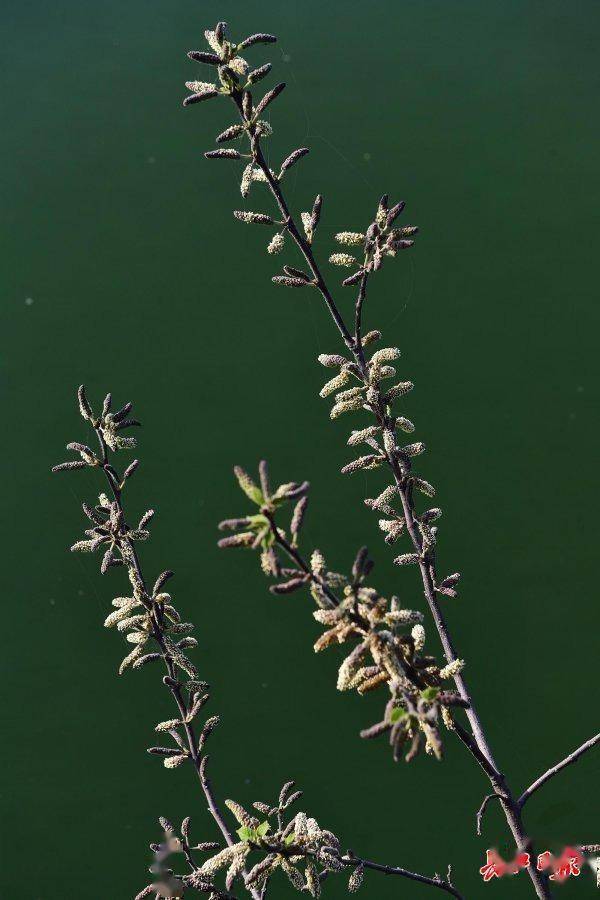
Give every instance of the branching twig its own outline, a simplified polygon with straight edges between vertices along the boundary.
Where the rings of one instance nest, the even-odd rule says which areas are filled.
[[[368,280],[367,273],[381,265],[381,254],[389,251],[394,256],[396,250],[411,243],[388,235],[385,246],[378,242],[382,225],[387,236],[389,224],[402,208],[401,203],[388,216],[387,197],[382,200],[379,209],[383,219],[371,225],[365,240],[365,262],[356,274],[360,286],[355,308],[355,331],[352,336],[346,325],[316,260],[311,246],[313,230],[320,214],[321,198],[317,198],[309,226],[311,233],[304,237],[291,213],[281,189],[280,182],[267,164],[261,148],[261,125],[257,115],[279,94],[285,85],[279,85],[259,103],[255,114],[252,96],[248,88],[252,78],[242,87],[234,65],[227,62],[236,55],[235,45],[222,43],[215,58],[222,85],[221,92],[230,96],[238,110],[243,130],[249,138],[251,155],[250,182],[253,165],[261,174],[261,180],[267,183],[281,215],[281,222],[304,258],[312,277],[288,268],[285,276],[277,276],[276,280],[291,287],[307,286],[319,291],[352,358],[353,372],[367,389],[365,408],[373,412],[384,439],[385,455],[372,457],[380,464],[383,458],[390,467],[401,502],[405,525],[414,549],[414,556],[419,565],[424,591],[448,664],[458,663],[459,659],[436,595],[438,589],[433,551],[425,544],[417,524],[407,472],[402,463],[403,451],[397,443],[395,432],[396,424],[378,380],[372,381],[365,361],[362,336],[362,318]],[[473,740],[470,748],[486,772],[496,793],[502,793],[505,798],[503,805],[507,821],[517,846],[523,846],[526,840],[519,809],[495,761],[480,719],[458,665],[454,678],[472,730]],[[531,865],[528,872],[539,899],[544,900],[550,896],[546,879]],[[267,215],[241,212],[237,217],[249,222],[274,223]],[[341,259],[331,261],[352,264],[353,257],[341,254]],[[372,458],[366,456],[364,465],[359,459],[359,467],[369,467]],[[185,106],[196,101],[195,95],[184,100]],[[209,155],[227,155],[228,151],[217,151]],[[207,62],[204,57],[192,54],[192,58]],[[230,158],[240,157],[236,150]],[[350,278],[346,283],[357,283]],[[215,88],[213,97],[220,92]]]
[[[324,579],[312,572],[310,567],[306,561],[295,547],[289,543],[276,524],[273,515],[269,513],[264,513],[269,523],[274,542],[281,547],[291,560],[306,574],[310,581],[315,582],[328,599],[333,607],[339,606],[339,599],[327,584]]]
[[[600,733],[587,741],[561,761],[549,769],[528,787],[522,794],[517,801],[517,805],[521,810],[532,794],[536,791],[563,769],[574,763],[586,752],[600,742]]]
[[[438,876],[431,878],[400,867],[395,867],[377,863],[358,856],[348,849],[346,855],[341,859],[345,862],[366,868],[381,872],[387,875],[396,875],[401,876],[413,881],[436,887],[460,900],[464,900],[462,896],[454,886],[449,881],[445,881]]]
[[[285,783],[274,806],[257,800],[253,805],[260,818],[231,799],[224,803],[239,825],[234,835],[216,801],[207,773],[205,742],[219,720],[214,716],[206,721],[198,738],[192,722],[209,698],[206,684],[197,680],[196,668],[182,650],[196,645],[191,623],[182,622],[170,595],[161,589],[173,572],[162,572],[152,590],[148,591],[134,543],[149,538],[147,526],[154,513],[148,509],[135,529],[126,522],[122,496],[124,488],[138,465],[137,459],[119,475],[108,452],[135,446],[134,438],[121,436],[120,431],[138,422],[125,418],[132,406],[128,403],[116,413],[111,413],[111,395],[106,396],[101,415],[95,417],[82,385],[78,393],[81,416],[92,425],[98,441],[99,452],[77,442],[67,445],[82,457],[53,467],[57,471],[89,467],[103,471],[112,499],[102,492],[95,507],[83,502],[83,511],[93,526],[85,531],[86,540],[78,541],[71,550],[91,552],[103,547],[102,574],[115,565],[126,569],[134,596],[115,598],[105,626],[116,626],[134,646],[122,662],[119,671],[160,662],[167,668],[163,681],[173,696],[179,716],[157,724],[156,732],[170,735],[175,745],[149,747],[149,753],[162,757],[168,770],[191,760],[211,813],[226,843],[223,849],[211,841],[192,846],[189,839],[190,818],[183,819],[179,834],[167,818],[159,818],[165,841],[150,845],[155,857],[150,870],[156,879],[137,895],[136,900],[153,896],[160,898],[179,897],[189,888],[225,899],[231,895],[216,890],[212,877],[225,867],[225,886],[227,893],[237,877],[255,900],[263,900],[271,874],[281,869],[295,887],[318,897],[322,873],[351,870],[351,891],[359,864],[342,857],[339,839],[301,811],[284,823],[284,812],[301,797],[302,791],[293,791],[294,781]],[[275,526],[270,516],[259,518],[267,532],[295,562],[304,581],[314,580],[322,593],[328,585],[312,572],[297,550]],[[287,483],[273,493],[272,507],[282,500],[300,498],[296,521],[306,505],[307,484]],[[397,868],[364,863],[368,867],[407,877],[449,891],[451,884]],[[164,864],[172,853],[182,853],[191,872],[178,875]],[[219,851],[197,867],[192,851]],[[249,495],[256,497],[258,489],[243,472],[238,473]],[[260,471],[262,490],[269,497],[267,466],[263,464]],[[328,602],[334,608],[340,601],[331,591]],[[147,652],[153,640],[161,652]],[[263,856],[250,868],[246,868],[258,853]],[[297,867],[304,863],[304,873]]]
[[[99,457],[95,456],[85,445],[75,444],[68,446],[79,451],[85,464],[100,468],[104,473],[112,499],[106,517],[84,503],[84,511],[96,526],[87,534],[92,538],[91,542],[82,542],[74,547],[84,549],[80,544],[90,544],[85,549],[95,550],[95,544],[110,545],[105,555],[102,570],[106,571],[110,566],[120,564],[126,567],[134,590],[134,595],[145,610],[150,634],[158,646],[167,673],[163,680],[174,700],[179,716],[178,723],[168,731],[176,740],[178,727],[182,727],[184,736],[178,738],[180,750],[173,750],[173,756],[177,753],[185,753],[194,767],[210,811],[228,847],[232,846],[235,841],[218,806],[205,772],[207,757],[202,755],[192,721],[202,704],[194,705],[193,697],[187,704],[177,675],[173,647],[166,635],[164,605],[157,602],[153,592],[148,591],[132,537],[136,532],[128,526],[121,496],[129,474],[138,466],[136,460],[121,477],[110,462],[108,440],[113,441],[112,450],[119,446],[116,432],[130,424],[140,424],[124,418],[131,406],[127,404],[124,410],[114,415],[110,412],[111,394],[106,396],[101,417],[94,417],[82,385],[78,393],[80,409],[83,416],[93,427],[99,446]],[[145,628],[145,623],[136,621],[144,617],[133,616],[124,623],[132,622],[130,627]],[[255,888],[249,888],[253,900],[260,900],[260,894]],[[136,442],[128,438],[121,439],[123,446],[133,446]],[[142,630],[131,634],[137,642],[138,637],[147,638]],[[161,577],[163,583],[173,574],[166,571]],[[58,466],[55,470],[74,467],[69,463]],[[151,519],[154,511],[149,511],[146,518]]]
[[[365,364],[358,349],[358,335],[351,337],[316,261],[311,247],[301,235],[289,210],[278,183],[274,180],[260,147],[260,139],[253,125],[247,123],[254,162],[263,173],[287,225],[288,230],[306,261],[315,279],[316,286],[322,295],[346,346],[351,352],[361,372],[365,375]],[[392,450],[387,455],[400,496],[407,529],[414,547],[419,556],[419,564],[425,596],[428,603],[448,662],[452,662],[458,659],[445,619],[435,596],[434,568],[432,563],[422,558],[422,546],[415,523],[414,513],[395,454]],[[466,713],[473,732],[479,761],[491,780],[498,778],[500,774],[484,732],[482,724],[462,675],[457,674],[455,680],[459,693],[468,706]],[[502,790],[506,797],[504,808],[506,817],[517,846],[521,847],[527,843],[519,812],[503,780]],[[538,897],[544,900],[550,896],[546,881],[533,865],[527,868]],[[374,411],[381,428],[389,428],[389,417],[384,410],[384,405],[379,395],[374,406]],[[366,278],[362,278],[357,306],[357,326],[359,330],[366,289]],[[243,120],[241,95],[233,95]]]
[[[156,611],[152,610],[155,628],[153,635],[159,646],[164,657],[167,674],[170,680],[167,684],[175,702],[183,723],[190,757],[198,777],[210,811],[228,846],[233,844],[234,840],[217,805],[210,783],[204,774],[208,757],[202,758],[197,751],[197,740],[193,725],[186,721],[188,709],[175,677],[175,669],[168,652],[162,632],[161,624],[156,615]],[[141,584],[145,587],[145,583],[137,553],[132,543],[128,542],[126,536],[128,528],[122,503],[122,490],[119,486],[120,482],[109,462],[106,442],[99,427],[95,426],[95,432],[101,449],[103,468],[111,491],[121,515],[123,540],[128,544],[134,568]]]

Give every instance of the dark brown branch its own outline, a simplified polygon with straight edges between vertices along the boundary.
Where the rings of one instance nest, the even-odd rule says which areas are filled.
[[[519,809],[522,809],[524,805],[531,796],[536,791],[548,781],[560,772],[561,770],[574,763],[586,752],[600,742],[600,733],[587,741],[561,761],[549,769],[528,787],[519,798],[517,802]]]
[[[494,786],[500,789],[504,782],[504,775],[493,766],[482,752],[473,736],[466,731],[458,722],[454,722],[454,731],[475,759]]]
[[[290,212],[279,186],[278,182],[273,176],[262,152],[259,136],[254,125],[247,122],[242,107],[241,92],[235,92],[232,96],[242,120],[248,127],[253,158],[256,164],[262,171],[279,208],[288,231],[303,255],[315,280],[315,285],[321,294],[338,329],[348,349],[352,352],[354,347],[354,340],[350,334],[315,261],[310,245],[301,234]]]
[[[352,354],[365,382],[367,375],[362,346],[358,346],[358,335],[351,336],[346,326],[316,261],[311,246],[302,236],[290,212],[277,180],[272,174],[262,152],[259,135],[254,124],[246,119],[243,109],[242,92],[238,90],[231,95],[249,134],[253,161],[262,172],[286,224],[287,229],[307,263],[314,279],[314,286],[319,290],[330,312],[346,346]],[[425,595],[441,641],[446,659],[449,663],[458,659],[447,625],[436,597],[434,564],[425,557],[415,520],[414,512],[403,474],[393,453],[386,453],[400,495],[407,529],[414,547],[420,558],[419,566]],[[478,761],[492,781],[500,774],[482,725],[463,677],[459,672],[454,679],[461,697],[469,705],[466,712],[478,752]],[[517,846],[522,847],[527,843],[520,815],[520,809],[502,778],[507,803],[503,804],[508,825]],[[550,896],[547,879],[531,865],[527,870],[539,900],[549,900]],[[390,429],[391,423],[379,390],[378,402],[372,405],[375,416],[383,429]],[[356,309],[356,327],[360,330],[362,326],[362,309],[365,299],[367,279],[362,277]],[[483,759],[487,762],[487,768],[482,765]]]
[[[341,857],[342,861],[350,865],[361,865],[365,868],[377,871],[387,875],[397,875],[408,879],[414,881],[436,887],[460,900],[465,900],[454,886],[449,881],[445,881],[437,876],[431,877],[425,876],[400,867],[395,867],[377,863],[355,855],[352,851],[348,850],[345,856]]]
[[[333,591],[329,588],[324,579],[313,573],[307,563],[296,548],[289,543],[279,529],[278,529],[272,514],[265,511],[263,511],[266,518],[268,519],[272,533],[276,543],[280,546],[289,557],[304,573],[310,577],[310,580],[317,584],[330,601],[333,607],[337,607],[340,601]]]
[[[362,344],[362,313],[364,302],[366,298],[366,292],[368,276],[368,272],[364,271],[361,277],[358,294],[355,305],[355,347],[359,362],[361,366],[361,370],[364,371],[365,365],[364,350]]]
[[[228,828],[218,807],[214,798],[211,784],[206,772],[209,756],[205,754],[200,761],[198,768],[198,773],[203,791],[205,795],[208,805],[208,809],[219,827],[229,846],[233,845],[236,842]]]

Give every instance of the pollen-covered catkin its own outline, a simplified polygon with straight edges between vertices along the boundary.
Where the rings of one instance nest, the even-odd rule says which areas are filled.
[[[348,363],[348,360],[344,357],[338,354],[320,354],[317,359],[320,364],[326,367],[334,368],[343,366]]]
[[[233,214],[235,218],[245,223],[252,224],[261,224],[270,225],[275,224],[272,218],[268,215],[256,212],[235,210]]]
[[[362,244],[365,239],[365,235],[361,233],[357,232],[344,231],[336,234],[335,236],[335,240],[342,244],[349,245],[355,245]]]
[[[319,393],[320,398],[325,398],[342,387],[348,382],[350,377],[348,372],[346,370],[342,370],[339,375],[336,376],[325,384]]]
[[[352,266],[356,261],[355,257],[349,254],[343,253],[334,253],[329,258],[329,262],[332,264],[337,266],[348,267]]]
[[[424,648],[426,635],[425,634],[425,630],[422,624],[417,624],[412,629],[411,633],[414,643],[415,650],[419,652]]]
[[[361,409],[363,405],[363,400],[361,396],[358,396],[344,401],[338,402],[332,407],[330,414],[330,419],[337,419],[339,416],[348,412],[355,411]]]
[[[440,669],[439,676],[442,679],[447,679],[452,678],[461,673],[464,668],[465,664],[464,660],[460,659],[455,659],[449,663],[444,667]]]
[[[284,246],[284,239],[283,235],[278,233],[274,235],[267,247],[267,252],[272,255],[277,254],[281,252]]]

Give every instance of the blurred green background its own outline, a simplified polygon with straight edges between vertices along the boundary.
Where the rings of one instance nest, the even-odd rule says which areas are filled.
[[[525,874],[482,887],[478,873],[487,846],[511,853],[500,810],[489,809],[483,838],[474,837],[474,815],[488,784],[450,735],[443,764],[425,758],[395,767],[384,743],[358,741],[357,730],[375,721],[384,695],[362,699],[335,693],[336,649],[315,657],[311,647],[318,630],[304,596],[272,597],[252,555],[217,551],[215,522],[248,509],[230,474],[234,462],[251,469],[267,455],[275,480],[310,479],[313,493],[305,542],[323,549],[334,568],[347,569],[359,544],[367,542],[378,560],[373,581],[384,592],[398,591],[409,606],[423,602],[416,572],[397,570],[363,501],[383,483],[378,473],[341,478],[350,419],[330,424],[316,354],[340,350],[332,324],[316,297],[275,288],[268,279],[280,263],[263,252],[270,233],[233,222],[230,210],[242,207],[234,165],[208,162],[201,156],[232,117],[225,103],[182,110],[183,81],[204,75],[184,55],[219,17],[228,20],[234,37],[265,29],[281,37],[275,48],[254,48],[247,56],[257,65],[270,58],[289,88],[270,110],[276,130],[268,149],[277,162],[296,146],[312,147],[285,186],[295,211],[308,208],[317,190],[325,194],[320,257],[330,254],[334,230],[363,228],[383,190],[408,202],[404,221],[422,226],[416,248],[383,270],[369,298],[366,321],[404,349],[400,373],[418,385],[404,407],[430,450],[418,469],[439,487],[441,572],[463,571],[461,599],[447,602],[447,614],[498,761],[519,789],[598,729],[597,460],[600,433],[598,339],[598,27],[598,2],[350,2],[83,2],[32,2],[4,6],[2,182],[2,376],[4,435],[2,854],[0,896],[37,899],[131,897],[146,883],[147,843],[159,835],[155,817],[192,815],[198,839],[215,836],[191,771],[165,772],[146,752],[154,723],[172,711],[153,671],[115,676],[125,642],[101,627],[112,597],[124,591],[122,572],[100,578],[95,561],[66,552],[84,526],[79,504],[100,489],[94,473],[48,474],[69,440],[87,439],[73,397],[82,380],[96,404],[110,388],[118,403],[132,398],[144,425],[137,454],[144,462],[129,491],[131,517],[152,505],[159,513],[142,561],[150,576],[172,566],[177,604],[198,625],[200,671],[214,687],[210,710],[223,718],[212,740],[212,771],[217,794],[245,802],[272,797],[290,776],[305,790],[305,807],[359,854],[431,873],[452,867],[465,897],[531,897]],[[600,840],[597,750],[532,799],[525,820],[540,849]],[[371,874],[362,891],[376,898],[432,896],[431,889]],[[556,892],[565,898],[594,894],[588,871]],[[268,209],[258,184],[245,208]],[[345,879],[330,879],[327,896],[344,897]]]

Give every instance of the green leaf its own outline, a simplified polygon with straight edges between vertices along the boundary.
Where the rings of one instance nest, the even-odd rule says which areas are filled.
[[[284,844],[287,846],[291,845],[294,842],[295,838],[295,834],[296,833],[292,832],[285,838]]]
[[[251,841],[256,839],[256,834],[255,830],[246,826],[241,826],[236,832],[239,837],[241,841]]]
[[[265,819],[256,829],[256,833],[259,837],[263,837],[270,831],[270,826],[269,822]]]
[[[264,528],[268,528],[270,527],[268,519],[262,514],[259,513],[248,517],[248,523],[252,529],[260,530]]]
[[[393,724],[399,720],[408,716],[408,714],[405,710],[398,708],[394,708],[391,713],[390,719]]]
[[[241,468],[241,467],[237,466],[234,469],[235,475],[242,490],[250,500],[260,506],[264,503],[264,497],[261,490],[247,473]]]
[[[435,700],[439,693],[439,688],[433,687],[429,687],[421,691],[421,697],[426,700],[430,701]]]

